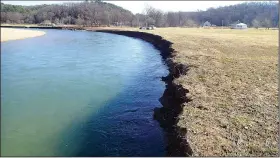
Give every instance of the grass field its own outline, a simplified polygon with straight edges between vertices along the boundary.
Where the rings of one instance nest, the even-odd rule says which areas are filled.
[[[187,138],[195,155],[193,156],[276,156],[278,153],[278,127],[279,121],[278,117],[279,111],[277,99],[278,99],[277,69],[278,59],[278,30],[251,29],[243,30],[219,29],[187,28],[159,28],[155,30],[144,31],[157,34],[174,43],[173,47],[177,52],[173,59],[175,62],[184,64],[190,66],[190,69],[186,75],[182,75],[173,82],[182,85],[191,92],[187,95],[193,100],[187,103],[181,116],[178,125],[188,129]]]

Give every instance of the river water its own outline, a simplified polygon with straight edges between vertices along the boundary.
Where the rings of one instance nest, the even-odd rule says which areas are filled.
[[[167,67],[161,59],[160,53],[152,45],[141,40],[112,34],[83,31],[57,30],[46,30],[45,36],[5,42],[1,42],[1,156],[8,156],[165,156],[165,139],[163,131],[153,117],[153,108],[162,106],[158,100],[162,95],[166,85],[159,78],[168,74]]]

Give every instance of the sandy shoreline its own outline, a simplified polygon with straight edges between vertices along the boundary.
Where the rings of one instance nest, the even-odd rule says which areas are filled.
[[[13,40],[15,40],[29,38],[34,37],[41,36],[45,34],[46,33],[42,31],[28,30],[19,29],[9,28],[1,28],[1,42]]]

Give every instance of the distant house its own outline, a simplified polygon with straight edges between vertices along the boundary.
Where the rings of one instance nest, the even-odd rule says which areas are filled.
[[[246,24],[242,23],[233,23],[235,24],[231,24],[230,27],[232,29],[247,29],[248,28]]]
[[[211,27],[211,23],[207,21],[203,24],[203,27]]]

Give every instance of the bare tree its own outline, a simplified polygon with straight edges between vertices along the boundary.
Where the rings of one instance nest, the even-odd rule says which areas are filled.
[[[260,21],[256,20],[258,19],[254,19],[252,22],[253,28],[254,26],[257,30],[261,25]]]
[[[7,14],[5,12],[1,12],[1,23],[5,23],[7,20]]]
[[[186,19],[185,26],[192,27],[197,27],[198,25],[194,20],[190,19],[188,19],[187,21]]]
[[[272,21],[270,19],[266,18],[265,19],[263,22],[263,26],[267,28],[268,29],[272,27]]]
[[[175,12],[167,12],[167,21],[166,21],[168,26],[170,27],[174,27],[179,26],[180,22],[179,15],[179,13]]]
[[[7,20],[8,18],[10,22],[15,23],[20,23],[23,21],[21,21],[23,17],[22,14],[15,12],[9,12],[6,14]]]
[[[79,17],[76,19],[75,20],[75,24],[78,25],[84,25],[85,24],[84,20]]]
[[[161,27],[164,23],[163,12],[160,10],[148,5],[146,5],[143,12],[144,12],[145,17],[146,15],[146,19],[145,21],[158,27]]]
[[[45,20],[41,23],[46,24],[48,24],[52,22],[49,20]]]

